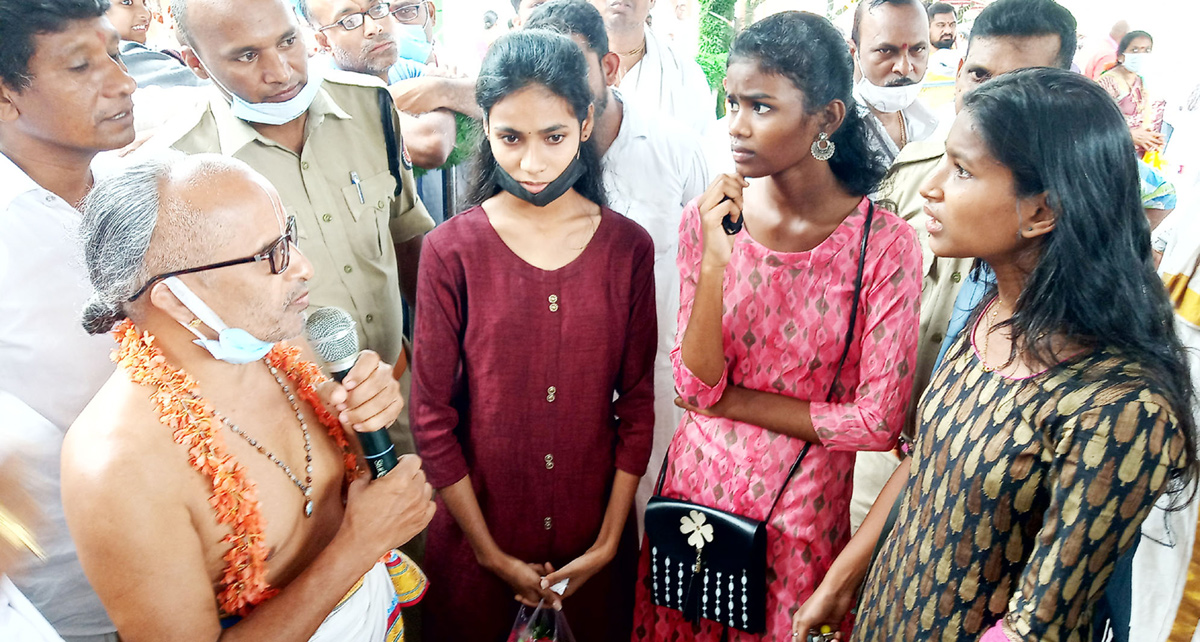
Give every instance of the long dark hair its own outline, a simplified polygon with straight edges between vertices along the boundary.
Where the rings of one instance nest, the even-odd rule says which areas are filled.
[[[838,183],[852,195],[866,195],[876,191],[888,170],[888,164],[881,152],[870,147],[867,126],[852,96],[853,64],[847,43],[828,20],[812,13],[785,11],[759,21],[740,33],[731,45],[728,64],[753,60],[763,72],[781,75],[789,79],[803,94],[805,113],[814,114],[834,100],[841,100],[846,106],[846,114],[840,126],[830,137],[837,150],[828,163]]]
[[[1055,214],[1055,226],[1042,243],[1036,267],[1030,273],[1008,322],[1013,344],[1010,361],[1019,350],[1045,364],[1056,363],[1052,337],[1063,334],[1087,348],[1111,348],[1141,366],[1145,376],[1166,399],[1186,437],[1185,468],[1175,471],[1176,480],[1186,484],[1200,472],[1192,407],[1194,393],[1183,347],[1174,329],[1174,310],[1152,261],[1149,224],[1142,207],[1135,150],[1127,125],[1115,103],[1099,85],[1080,75],[1058,69],[1034,68],[1005,74],[967,95],[964,105],[992,156],[1012,172],[1018,198],[1044,193]],[[973,312],[976,319],[982,312],[983,303]]]
[[[588,82],[587,64],[581,49],[571,38],[545,30],[527,29],[503,36],[492,44],[482,64],[476,86],[476,99],[487,119],[493,106],[508,95],[532,85],[540,85],[567,101],[581,124],[586,119],[593,97]],[[482,135],[473,165],[471,185],[468,200],[471,205],[478,205],[501,191],[495,180],[497,165],[487,136]],[[574,186],[575,191],[600,206],[608,204],[602,181],[602,166],[592,138],[580,145],[580,159],[586,170]]]

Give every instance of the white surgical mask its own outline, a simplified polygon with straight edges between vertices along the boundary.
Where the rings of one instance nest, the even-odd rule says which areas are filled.
[[[1151,53],[1146,52],[1144,53],[1128,53],[1124,54],[1124,61],[1123,66],[1130,71],[1140,76],[1144,75],[1147,66],[1150,62]]]
[[[917,98],[923,86],[924,79],[915,84],[899,87],[881,87],[870,82],[864,73],[854,88],[855,96],[875,110],[885,113],[894,113],[910,106]],[[856,54],[860,71],[864,67],[861,58]]]
[[[872,84],[865,75],[857,83],[855,89],[856,95],[869,106],[880,112],[887,113],[893,113],[906,108],[915,102],[923,86],[923,82],[905,86],[895,87],[883,87]]]
[[[164,280],[165,284],[182,304],[202,322],[218,333],[218,340],[209,339],[191,325],[182,324],[198,338],[193,342],[206,349],[216,359],[237,365],[245,364],[262,359],[269,353],[274,344],[258,339],[245,330],[238,328],[231,328],[224,323],[215,312],[181,281],[176,277],[171,277]]]
[[[307,111],[313,102],[323,83],[324,70],[322,65],[309,63],[306,59],[307,71],[307,80],[305,85],[296,96],[286,101],[278,102],[251,103],[241,98],[224,86],[210,73],[209,77],[231,97],[231,113],[239,119],[250,122],[269,125],[280,125],[293,121]]]

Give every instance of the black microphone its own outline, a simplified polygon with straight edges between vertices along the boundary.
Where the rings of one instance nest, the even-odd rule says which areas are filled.
[[[306,324],[306,334],[313,349],[327,364],[327,368],[334,380],[341,382],[356,362],[360,352],[355,322],[347,312],[335,307],[325,307],[314,310],[308,317]],[[355,432],[362,448],[373,479],[384,476],[398,464],[394,446],[384,428],[370,432]]]

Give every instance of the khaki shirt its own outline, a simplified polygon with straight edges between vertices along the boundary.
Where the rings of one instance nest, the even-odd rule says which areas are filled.
[[[251,125],[233,116],[228,101],[215,89],[207,107],[195,117],[166,127],[164,144],[186,153],[216,152],[245,162],[268,179],[278,191],[288,213],[296,217],[301,250],[314,266],[314,277],[309,283],[312,307],[335,306],[347,311],[356,320],[361,348],[375,350],[386,363],[395,363],[401,353],[403,316],[395,246],[432,230],[434,223],[417,195],[409,162],[402,161],[402,191],[394,197],[396,182],[389,170],[376,86],[332,71],[308,111],[303,148],[299,155],[258,133]],[[401,130],[396,112],[391,110],[396,133]]]
[[[926,228],[927,216],[924,212],[925,199],[920,195],[920,187],[936,170],[945,155],[945,137],[936,137],[928,140],[909,143],[900,151],[879,193],[879,199],[895,206],[895,213],[910,223],[916,229],[922,250],[923,274],[920,314],[917,367],[915,372],[913,394],[906,423],[906,432],[911,434],[914,427],[915,410],[921,396],[930,381],[934,365],[953,312],[954,302],[962,282],[967,277],[974,259],[957,259],[936,257],[929,246],[929,234]]]
[[[925,226],[928,217],[924,212],[925,199],[920,195],[920,188],[937,169],[945,154],[945,136],[935,134],[934,138],[908,143],[897,156],[877,196],[880,203],[910,223],[916,230],[922,250],[922,265],[923,275],[919,323],[918,353],[913,392],[906,417],[905,433],[911,436],[915,431],[916,410],[921,396],[930,382],[933,368],[952,315],[955,299],[962,282],[968,275],[973,259],[953,259],[936,257],[929,246],[929,234]],[[894,452],[864,452],[857,454],[850,511],[851,533],[856,532],[881,491],[900,461]]]

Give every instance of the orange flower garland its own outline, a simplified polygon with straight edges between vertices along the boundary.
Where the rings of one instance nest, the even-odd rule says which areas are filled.
[[[208,404],[195,391],[197,383],[190,375],[169,365],[161,351],[154,345],[154,335],[139,332],[131,321],[125,320],[112,332],[119,344],[113,360],[129,374],[131,381],[153,388],[151,396],[162,423],[171,429],[175,442],[187,448],[189,462],[194,469],[211,480],[213,493],[208,501],[215,511],[218,523],[228,525],[233,531],[221,541],[231,547],[224,557],[226,564],[217,598],[222,614],[245,616],[258,604],[279,592],[266,581],[266,561],[268,553],[263,532],[265,525],[256,495],[255,484],[246,478],[243,468],[226,452],[220,426]],[[327,379],[316,365],[303,359],[298,349],[281,342],[265,357],[270,365],[285,372],[296,388],[296,394],[311,406],[320,421],[343,452],[347,483],[356,476],[357,462],[338,419],[324,407],[315,389]]]

